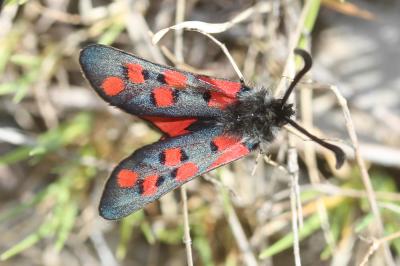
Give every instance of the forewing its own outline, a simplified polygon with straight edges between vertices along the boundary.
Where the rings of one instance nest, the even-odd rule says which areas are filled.
[[[81,51],[80,62],[84,74],[98,94],[106,101],[130,113],[141,116],[182,117],[213,117],[219,115],[221,110],[228,104],[236,101],[237,95],[242,89],[242,85],[237,82],[197,75],[192,73],[177,70],[171,67],[156,64],[111,47],[96,44],[88,46]]]
[[[163,140],[144,147],[136,151],[130,156],[122,161],[113,171],[106,185],[99,207],[100,215],[106,219],[118,219],[142,208],[147,204],[159,198],[163,195],[195,177],[222,165],[230,162],[248,154],[252,148],[244,142],[241,138],[228,135],[224,135],[222,129],[214,126],[209,126],[189,134]]]

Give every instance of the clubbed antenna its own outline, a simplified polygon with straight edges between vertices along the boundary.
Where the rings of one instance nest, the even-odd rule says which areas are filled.
[[[345,154],[342,149],[335,145],[328,143],[321,139],[313,135],[302,127],[292,120],[290,119],[285,120],[292,126],[302,133],[307,136],[314,141],[324,147],[330,150],[335,154],[336,162],[336,168],[339,169],[343,164],[346,158]]]
[[[298,72],[289,86],[284,95],[282,99],[282,107],[284,106],[293,90],[298,83],[307,72],[311,69],[312,65],[312,58],[310,54],[306,51],[298,48],[294,50],[294,53],[302,57],[304,64],[303,68]]]
[[[288,117],[283,117],[289,124],[308,137],[317,143],[326,148],[330,150],[335,154],[336,160],[336,169],[340,168],[343,164],[346,158],[345,154],[341,148],[335,145],[329,143],[315,136],[302,127],[294,121]],[[312,59],[310,55],[307,51],[300,49],[295,49],[294,53],[301,56],[304,62],[304,66],[296,75],[286,91],[282,99],[282,110],[285,105],[290,95],[295,87],[304,75],[309,71],[312,66]]]

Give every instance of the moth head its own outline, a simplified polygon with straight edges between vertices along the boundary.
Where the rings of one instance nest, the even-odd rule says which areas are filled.
[[[276,120],[275,122],[276,126],[281,127],[287,124],[288,123],[288,119],[290,119],[294,116],[295,112],[293,106],[293,104],[290,104],[286,103],[282,104],[282,99],[279,99],[272,103],[272,109],[274,114],[275,112],[276,116]]]

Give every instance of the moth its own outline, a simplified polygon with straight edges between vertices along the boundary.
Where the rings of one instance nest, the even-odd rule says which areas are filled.
[[[271,143],[283,125],[290,124],[312,139],[335,153],[338,168],[344,163],[345,155],[341,149],[310,134],[292,119],[295,113],[292,105],[286,102],[298,82],[311,67],[312,63],[310,55],[303,50],[295,50],[303,58],[304,67],[296,76],[282,98],[274,98],[269,90],[251,88],[243,83],[188,72],[150,62],[128,53],[108,46],[95,44],[88,46],[81,51],[79,59],[84,75],[101,98],[110,104],[139,117],[158,128],[164,135],[160,140],[137,150],[118,164],[107,181],[100,203],[99,214],[106,219],[115,220],[126,216],[194,178],[216,168],[245,156],[263,144]]]

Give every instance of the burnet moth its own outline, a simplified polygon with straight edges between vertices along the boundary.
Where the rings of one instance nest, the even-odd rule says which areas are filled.
[[[270,91],[263,89],[253,89],[242,83],[181,71],[171,67],[156,64],[111,47],[96,44],[88,46],[82,50],[79,58],[83,73],[97,93],[108,103],[145,120],[159,129],[165,135],[159,141],[141,148],[118,164],[107,181],[101,200],[99,210],[101,216],[109,220],[119,219],[142,208],[147,204],[196,177],[218,167],[243,157],[263,144],[271,142],[282,126],[289,124],[321,145],[335,153],[338,168],[342,165],[345,159],[345,153],[338,147],[328,143],[312,135],[291,119],[295,113],[291,104],[287,103],[288,98],[298,82],[311,67],[312,61],[308,53],[298,48],[295,52],[303,58],[304,67],[297,75],[281,99],[273,98]]]

